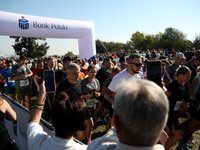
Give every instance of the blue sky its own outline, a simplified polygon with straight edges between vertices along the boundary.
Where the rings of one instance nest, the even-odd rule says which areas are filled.
[[[64,19],[72,20],[93,21],[95,25],[95,39],[99,39],[103,41],[110,41],[126,43],[128,41],[130,41],[131,35],[137,31],[142,32],[145,34],[156,34],[159,32],[163,32],[168,27],[172,27],[180,30],[187,35],[187,39],[194,40],[196,34],[200,34],[200,21],[199,17],[200,13],[199,8],[200,4],[200,0],[137,0],[64,0],[33,0],[35,1],[27,0],[0,0],[0,11],[3,11],[30,15]],[[59,55],[63,55],[67,53],[67,51],[73,51],[74,54],[78,54],[78,40],[74,39],[47,39],[47,42],[50,47],[46,55],[51,55],[55,54]],[[15,53],[11,45],[14,44],[14,40],[9,38],[8,36],[0,36],[0,53],[9,55]]]

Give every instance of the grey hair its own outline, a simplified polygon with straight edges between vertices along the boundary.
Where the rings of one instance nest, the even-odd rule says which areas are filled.
[[[123,82],[116,87],[116,93],[114,101],[114,111],[120,122],[122,126],[124,132],[129,139],[133,140],[142,146],[156,144],[159,139],[167,121],[169,108],[168,100],[163,90],[157,85],[151,81],[139,79],[131,78],[128,80]]]
[[[70,72],[74,69],[79,69],[80,71],[80,66],[78,64],[74,63],[71,63],[67,66],[66,71]]]

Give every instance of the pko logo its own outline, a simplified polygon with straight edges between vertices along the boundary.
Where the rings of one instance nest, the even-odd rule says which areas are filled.
[[[29,28],[29,24],[28,20],[24,19],[24,16],[20,17],[23,19],[19,19],[19,28],[23,29],[24,30]]]

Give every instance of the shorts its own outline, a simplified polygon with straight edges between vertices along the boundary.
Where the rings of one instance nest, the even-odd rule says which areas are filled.
[[[193,103],[192,113],[193,111],[192,115],[193,114],[192,118],[193,116],[193,119],[200,121],[200,101],[197,101]]]
[[[101,95],[99,98],[100,103],[101,102],[104,102],[104,97]]]
[[[111,102],[110,104],[104,97],[104,109],[105,107],[108,111],[109,110],[111,106]]]
[[[167,127],[171,130],[175,130],[173,131],[177,130],[180,130],[181,128],[178,120],[179,116],[178,112],[174,112],[173,114],[169,114],[168,120],[167,123]]]
[[[85,120],[87,120],[93,117],[91,115],[91,111],[93,111],[93,110],[88,108],[87,111],[87,115]],[[85,131],[86,130],[85,125],[84,123],[79,130],[80,131]]]
[[[8,94],[16,93],[15,86],[16,85],[12,86],[6,86],[4,87],[7,95]]]
[[[17,96],[18,100],[24,100],[24,97],[27,96],[31,96],[31,94],[30,87],[28,87],[24,89],[16,89]]]
[[[109,117],[112,118],[113,116],[114,111],[112,107],[112,105],[109,110]]]
[[[91,115],[91,111],[88,107],[87,111],[87,115],[85,120],[87,120],[93,117]]]

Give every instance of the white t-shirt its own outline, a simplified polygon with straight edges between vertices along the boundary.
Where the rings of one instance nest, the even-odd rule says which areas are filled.
[[[49,136],[45,131],[44,133],[42,126],[40,125],[36,122],[32,122],[28,124],[27,132],[28,144],[28,149],[31,150],[85,150],[87,149],[87,145],[80,145],[80,144],[75,142],[73,139],[64,139],[54,136],[53,137]]]
[[[97,72],[100,68],[101,69],[99,65],[99,64],[94,65],[93,62],[91,65],[93,65],[97,68]]]
[[[124,70],[115,76],[112,80],[108,88],[112,91],[116,91],[116,88],[117,84],[118,84],[129,79],[133,77],[134,78],[141,79],[143,73],[141,72],[137,73],[139,74],[132,75],[127,72],[127,69]]]
[[[141,147],[129,145],[123,143],[118,140],[120,139],[118,139],[115,127],[112,127],[105,135],[94,140],[88,145],[88,149],[86,150],[164,150],[164,147],[162,145],[158,144],[157,144],[153,146]]]

